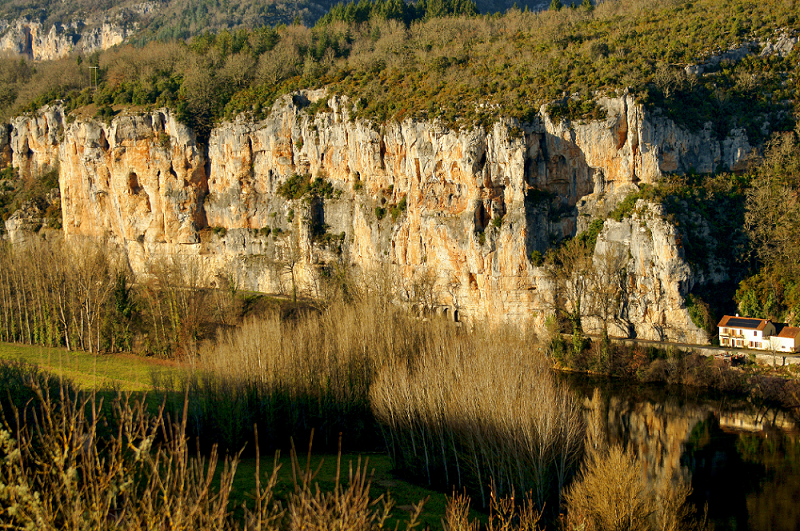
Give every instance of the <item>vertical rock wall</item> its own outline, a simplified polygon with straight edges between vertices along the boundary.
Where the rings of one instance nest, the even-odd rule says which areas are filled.
[[[310,116],[303,108],[326,95],[322,90],[279,99],[269,118],[258,123],[241,119],[214,128],[207,147],[197,145],[194,135],[166,110],[115,118],[110,125],[82,119],[68,125],[59,107],[46,107],[38,116],[16,118],[5,142],[11,163],[28,175],[59,165],[64,231],[69,236],[109,237],[126,249],[133,269],[142,274],[150,258],[180,254],[194,258],[211,281],[218,272],[236,278],[242,288],[276,292],[284,287],[286,260],[297,261],[303,289],[313,292],[318,286],[320,265],[340,261],[362,269],[388,264],[396,274],[398,291],[412,296],[421,277],[435,278],[436,304],[465,318],[521,323],[545,318],[548,285],[541,269],[530,264],[531,251],[545,252],[551,242],[581,230],[594,215],[603,215],[641,182],[656,182],[664,171],[709,170],[720,164],[735,167],[749,149],[728,149],[739,140],[706,143],[663,121],[651,122],[629,95],[599,101],[608,110],[606,120],[583,123],[552,123],[544,109],[536,123],[525,126],[500,119],[491,128],[454,131],[435,123],[409,121],[380,125],[351,118],[347,100],[333,97],[325,111]],[[615,244],[631,253],[631,291],[637,297],[621,327],[642,337],[700,341],[702,336],[689,319],[682,302],[694,279],[675,242],[675,229],[661,220],[660,213],[645,206],[640,217],[618,223],[607,221],[597,251]],[[286,199],[277,190],[294,175],[307,175],[332,185],[332,191],[318,198]]]
[[[76,21],[67,25],[55,24],[46,29],[40,22],[22,18],[10,22],[0,21],[0,51],[25,57],[36,61],[61,59],[74,52],[80,51],[87,53],[106,49],[123,42],[128,35],[128,30],[107,21],[99,22],[88,21],[91,27],[87,27],[84,22]]]

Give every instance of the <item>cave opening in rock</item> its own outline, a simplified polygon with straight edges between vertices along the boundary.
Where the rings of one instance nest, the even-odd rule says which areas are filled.
[[[136,195],[140,194],[143,190],[139,183],[137,174],[134,172],[130,172],[128,176],[128,186],[129,190],[132,195]]]
[[[482,232],[488,224],[490,220],[490,217],[485,207],[482,201],[478,203],[475,212],[474,218],[475,230],[478,232]]]

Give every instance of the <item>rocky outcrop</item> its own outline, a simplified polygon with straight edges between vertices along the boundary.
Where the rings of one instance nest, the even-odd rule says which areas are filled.
[[[76,235],[108,238],[124,245],[135,272],[145,273],[145,257],[154,254],[174,254],[181,245],[196,246],[191,251],[198,255],[199,229],[205,226],[203,203],[207,188],[204,155],[197,147],[193,133],[166,112],[155,112],[151,114],[128,116],[117,119],[110,125],[93,122],[76,122],[68,127],[59,150],[60,178],[64,232],[67,237]],[[149,252],[146,246],[158,246],[158,252]]]
[[[127,28],[105,21],[86,24],[81,21],[74,21],[66,25],[57,24],[47,27],[39,22],[26,19],[19,19],[5,24],[0,29],[0,51],[22,56],[35,61],[59,59],[67,56],[74,52],[90,53],[106,49],[123,42],[128,35]]]
[[[687,65],[684,69],[688,75],[703,75],[706,71],[717,69],[722,63],[735,63],[757,52],[762,57],[777,55],[783,58],[790,55],[798,41],[798,37],[789,28],[783,28],[776,31],[772,36],[758,41],[754,40],[733,46],[726,50],[720,50],[715,54],[709,57],[701,64]]]
[[[638,200],[633,216],[618,222],[611,219],[606,220],[604,228],[598,237],[595,253],[598,258],[607,255],[628,255],[626,293],[619,319],[610,324],[609,335],[625,337],[634,329],[638,337],[649,339],[665,340],[669,339],[687,343],[703,344],[708,342],[707,334],[694,325],[684,307],[684,300],[695,281],[693,272],[682,256],[679,233],[675,227],[664,220],[663,206]],[[599,329],[600,325],[594,322],[594,328]]]
[[[4,223],[8,240],[15,245],[29,241],[38,234],[44,235],[43,230],[50,234],[59,235],[61,226],[61,215],[59,189],[53,189],[38,201],[26,201]]]
[[[210,282],[221,271],[243,288],[274,292],[286,289],[287,264],[292,264],[303,289],[312,293],[319,288],[321,268],[335,261],[366,270],[386,264],[395,272],[397,295],[408,302],[434,306],[465,318],[504,322],[542,322],[548,312],[549,285],[542,270],[530,261],[532,251],[546,252],[552,241],[577,233],[592,216],[602,215],[640,184],[656,182],[664,172],[739,165],[745,151],[728,149],[725,143],[692,136],[664,119],[651,120],[629,95],[599,100],[607,110],[606,120],[582,123],[554,123],[543,109],[538,120],[528,126],[500,119],[490,129],[453,130],[436,123],[408,121],[380,125],[352,118],[348,101],[315,90],[280,99],[266,120],[255,122],[241,118],[213,129],[207,146],[198,145],[193,134],[165,110],[116,117],[110,124],[81,119],[68,125],[59,108],[50,106],[34,117],[16,118],[9,136],[12,163],[28,174],[58,164],[65,235],[110,238],[125,248],[135,272],[145,273],[149,259],[179,254],[195,260]],[[692,272],[683,260],[676,232],[654,207],[643,205],[638,216],[620,223],[607,221],[597,251],[616,245],[630,252],[630,292],[633,298],[620,329],[644,338],[698,341],[701,334],[689,319],[682,300],[693,284]],[[314,196],[279,188],[289,182],[302,184],[298,174],[323,182]],[[321,98],[327,98],[327,110],[310,116],[304,108]],[[436,280],[429,294],[422,293],[422,278]]]
[[[21,179],[28,179],[58,166],[59,158],[59,150],[64,137],[65,116],[62,107],[56,106],[44,106],[35,116],[20,116],[11,120],[8,142],[10,164],[18,169]],[[0,148],[4,141],[0,140]]]

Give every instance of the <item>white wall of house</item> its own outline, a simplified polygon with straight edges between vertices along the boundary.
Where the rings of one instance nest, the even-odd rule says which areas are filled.
[[[770,339],[776,331],[775,326],[771,323],[767,323],[763,330],[727,327],[719,327],[720,345],[724,346],[740,348],[749,348],[762,350],[766,350],[770,349]]]
[[[775,350],[779,352],[793,352],[797,350],[799,346],[797,337],[793,338],[790,338],[773,336],[770,340],[771,344],[775,346]]]

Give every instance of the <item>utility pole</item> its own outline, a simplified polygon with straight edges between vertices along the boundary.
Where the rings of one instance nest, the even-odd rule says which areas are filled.
[[[89,68],[94,71],[94,86],[92,87],[91,78],[91,72],[90,75],[90,88],[94,89],[96,92],[98,84],[97,82],[98,68],[100,67],[94,66],[90,66]]]

